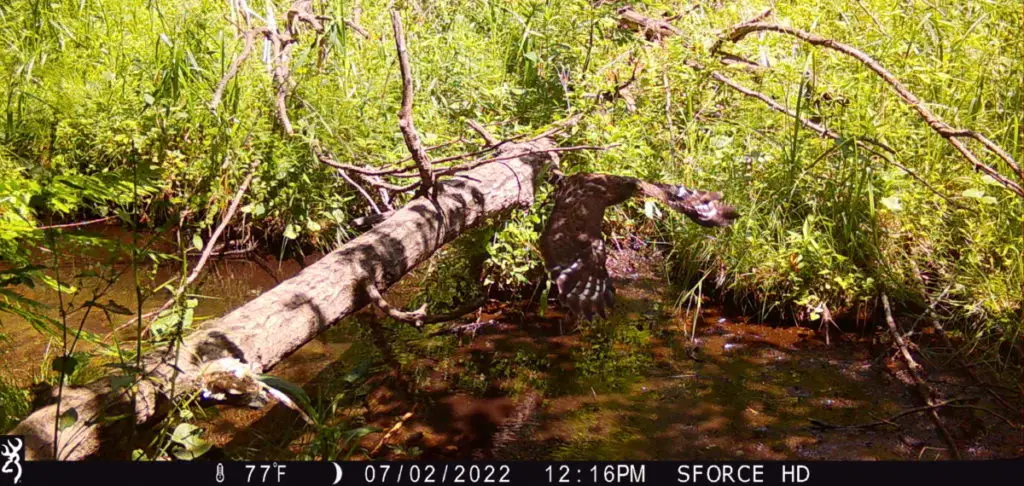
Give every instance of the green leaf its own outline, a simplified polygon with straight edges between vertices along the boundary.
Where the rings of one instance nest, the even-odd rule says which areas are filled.
[[[71,427],[77,422],[78,418],[78,414],[76,408],[70,408],[61,414],[58,421],[58,430],[65,430]]]
[[[39,275],[39,279],[45,284],[52,289],[60,291],[66,294],[75,294],[78,290],[75,286],[70,285],[66,282],[62,282],[58,285],[57,280],[47,275]]]
[[[985,196],[984,191],[974,188],[969,189],[965,190],[960,194],[964,197],[969,198],[980,199]]]
[[[885,197],[880,200],[881,204],[891,211],[893,212],[897,212],[903,209],[898,196],[894,195]]]
[[[51,369],[56,372],[68,376],[73,374],[79,364],[77,359],[73,356],[58,356],[51,362]]]
[[[185,445],[189,438],[200,430],[197,426],[187,423],[180,423],[174,430],[170,439],[174,442]]]
[[[298,228],[295,224],[290,224],[286,226],[284,231],[283,236],[288,239],[296,239],[298,236]]]
[[[321,225],[314,221],[313,220],[309,220],[306,225],[307,229],[308,229],[312,232],[317,232],[321,230],[322,229]]]
[[[143,95],[143,99],[146,105],[153,105],[155,102],[155,98],[151,95],[147,93]]]
[[[350,442],[354,440],[357,440],[369,434],[377,432],[381,430],[379,427],[367,426],[347,431],[344,435],[345,442]]]
[[[200,436],[201,429],[189,423],[181,423],[174,430],[171,437],[171,441],[180,444],[182,447],[175,448],[172,452],[177,458],[184,460],[191,460],[199,457],[207,452],[211,448],[211,444]]]
[[[111,388],[115,393],[120,390],[127,388],[131,385],[132,381],[132,377],[124,375],[115,375],[110,378]]]
[[[197,438],[191,447],[177,447],[171,451],[173,455],[180,460],[193,460],[200,457],[211,449],[212,444],[200,438]]]
[[[549,278],[546,282],[545,287],[540,296],[538,315],[543,318],[545,315],[548,308],[548,300],[551,288],[551,282]]]
[[[307,409],[311,406],[311,402],[308,396],[300,386],[284,379],[271,375],[262,375],[259,378],[264,384],[287,395]]]
[[[198,250],[202,250],[203,248],[203,239],[198,233],[193,235],[192,242],[194,248]]]

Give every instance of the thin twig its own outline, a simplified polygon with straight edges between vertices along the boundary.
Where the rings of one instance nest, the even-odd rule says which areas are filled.
[[[717,72],[712,72],[711,77],[716,81],[746,96],[757,99],[768,105],[771,109],[795,119],[808,128],[824,137],[839,141],[845,140],[840,134],[819,124],[800,116],[794,111],[783,106],[776,100],[760,92],[748,88]],[[898,168],[954,207],[964,209],[961,205],[934,187],[922,177],[887,154],[883,154],[871,148],[870,144],[879,147],[891,154],[896,152],[890,147],[880,142],[864,137],[858,137],[853,140],[857,146],[877,155],[890,164]]]
[[[638,31],[644,34],[647,39],[652,41],[661,40],[666,37],[682,35],[682,31],[664,19],[656,19],[645,16],[637,12],[630,6],[625,6],[620,8],[617,12],[620,18],[620,22],[629,26],[634,30]]]
[[[254,161],[250,166],[249,172],[237,190],[227,210],[224,214],[220,223],[210,236],[205,245],[199,259],[183,284],[176,289],[173,296],[162,304],[160,308],[142,317],[157,315],[171,307],[173,303],[183,295],[188,286],[192,284],[197,279],[213,252],[221,235],[237,211],[239,205],[255,174],[258,162]],[[139,317],[135,317],[119,327],[119,330],[135,322]]]
[[[180,296],[184,292],[184,288],[192,284],[198,277],[213,251],[219,238],[237,211],[238,207],[256,172],[258,162],[256,160],[250,165],[248,174],[238,188],[227,210],[223,216],[221,222],[210,236],[204,248],[200,258],[186,280],[184,285],[180,287],[176,293]]]
[[[355,20],[343,18],[342,22],[365,39],[370,39],[370,34],[365,28],[358,24]]]
[[[470,119],[466,121],[470,128],[472,129],[485,140],[487,146],[494,146],[499,144],[500,142],[495,136],[488,131],[485,127],[475,120]]]
[[[409,411],[402,416],[382,437],[376,446],[372,449],[368,455],[371,456],[375,455],[378,451],[394,433],[401,429],[405,422],[413,416],[414,411]]]
[[[367,201],[374,213],[380,214],[381,210],[371,196],[355,181],[349,176],[345,170],[339,169],[337,171],[338,175],[356,189],[363,197]]]
[[[897,326],[893,317],[887,295],[882,293],[881,298],[888,328],[907,366],[911,376],[917,385],[917,391],[927,406],[932,407],[929,411],[934,424],[949,447],[954,458],[960,460],[961,456],[955,441],[943,422],[936,409],[935,392],[927,383],[926,377],[923,368],[914,359],[910,353],[908,346]]]
[[[250,55],[257,35],[267,35],[270,29],[262,28],[256,28],[245,32],[243,48],[240,54],[233,59],[228,71],[224,74],[219,82],[209,105],[210,109],[215,112],[220,103],[227,85],[237,74],[241,65]]]
[[[960,397],[938,402],[932,405],[916,407],[904,410],[887,418],[872,422],[860,424],[846,425],[839,425],[830,423],[822,420],[811,418],[809,420],[811,424],[823,429],[847,429],[870,428],[886,425],[896,425],[894,421],[905,416],[922,412],[928,412],[960,402],[973,400],[977,399],[973,397]]]
[[[63,229],[80,227],[109,221],[116,219],[117,215],[78,222],[35,227],[36,230],[40,230]]]
[[[928,304],[925,310],[925,314],[930,317],[932,327],[946,346],[952,349],[956,349],[952,341],[947,334],[944,327],[934,309],[938,303],[944,296],[945,292],[936,299],[933,299],[929,294],[924,277],[916,261],[911,258],[908,260],[920,286],[920,291],[923,297]],[[991,386],[983,381],[972,368],[965,363],[961,356],[957,355],[957,360],[964,372],[976,383],[983,389],[987,391],[1000,405],[1010,410],[1015,410],[1016,408],[1007,402],[1003,397],[993,390]]]
[[[386,182],[377,177],[358,174],[359,178],[369,185],[376,187],[385,189],[392,192],[405,192],[410,191],[416,188],[421,184],[421,179],[406,185],[397,185]]]
[[[515,159],[527,155],[546,153],[556,153],[585,150],[600,151],[605,151],[620,146],[622,143],[614,143],[604,146],[595,146],[587,145],[564,147],[559,147],[521,152],[517,154],[484,159],[461,165],[442,168],[436,172],[440,175],[446,175],[461,171],[469,170],[485,164]]]
[[[391,17],[401,72],[403,88],[402,95],[402,104],[399,116],[399,126],[406,144],[416,164],[422,183],[420,191],[428,195],[433,187],[433,176],[431,168],[431,161],[416,131],[413,119],[413,103],[414,89],[401,17],[397,10],[391,9]]]
[[[322,21],[325,17],[312,14],[312,0],[296,0],[286,13],[285,32],[267,27],[252,28],[244,33],[245,41],[241,52],[232,62],[228,70],[219,82],[209,105],[211,110],[216,111],[229,81],[236,76],[241,65],[250,55],[257,35],[263,35],[270,43],[273,62],[272,77],[276,91],[274,103],[276,114],[283,130],[289,136],[295,134],[287,110],[286,100],[291,88],[291,74],[290,65],[293,50],[298,41],[299,24],[307,24],[318,34],[324,31]]]
[[[316,158],[321,162],[336,168],[338,175],[356,189],[368,203],[376,215],[381,213],[380,208],[369,194],[355,181],[348,175],[348,169],[341,167],[342,164],[335,163],[333,157],[321,149],[318,144],[314,143],[312,148]]]
[[[780,33],[795,37],[812,45],[834,50],[857,60],[879,76],[892,87],[903,101],[919,114],[934,131],[947,140],[978,170],[988,175],[1012,192],[1024,199],[1024,189],[1017,183],[1008,179],[991,166],[981,161],[960,139],[968,137],[979,142],[1008,166],[1024,181],[1024,171],[1011,155],[985,136],[971,130],[955,128],[948,124],[928,109],[925,103],[904,86],[902,82],[871,57],[858,49],[831,39],[786,26],[760,22],[746,22],[736,25],[727,36],[729,41],[738,42],[751,33],[765,31]]]

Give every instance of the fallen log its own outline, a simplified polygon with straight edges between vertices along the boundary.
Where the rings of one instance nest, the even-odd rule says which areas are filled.
[[[169,399],[200,393],[204,397],[222,400],[260,390],[251,377],[263,373],[339,320],[371,303],[368,287],[384,291],[443,246],[467,229],[515,208],[531,206],[534,196],[534,179],[544,164],[553,159],[553,142],[546,137],[535,141],[500,146],[498,161],[456,173],[439,183],[436,198],[418,197],[373,228],[329,254],[294,277],[222,317],[199,327],[182,341],[175,351],[164,349],[143,356],[145,378],[137,384],[134,399],[121,377],[104,377],[85,386],[65,389],[61,409],[65,419],[59,420],[55,403],[36,410],[9,433],[25,436],[26,455],[29,460],[49,459],[76,460],[103,454],[123,442],[125,428],[133,417],[137,425],[151,423],[162,416]],[[73,410],[72,424],[66,412]]]

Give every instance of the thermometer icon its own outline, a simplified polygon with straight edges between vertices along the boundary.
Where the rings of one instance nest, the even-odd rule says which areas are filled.
[[[216,474],[215,478],[218,483],[223,483],[223,482],[225,478],[224,472],[224,468],[222,463],[218,463],[216,469]]]

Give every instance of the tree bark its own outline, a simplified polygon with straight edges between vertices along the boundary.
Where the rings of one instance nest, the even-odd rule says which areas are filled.
[[[370,303],[367,285],[386,290],[416,266],[467,229],[514,208],[531,206],[534,196],[534,177],[554,154],[543,151],[554,147],[549,138],[531,142],[504,145],[498,155],[509,158],[458,173],[439,183],[436,199],[417,198],[365,233],[327,255],[304,271],[219,319],[207,323],[186,337],[175,352],[167,349],[147,354],[143,359],[146,378],[138,384],[135,400],[109,376],[65,391],[61,411],[74,410],[78,420],[56,434],[58,460],[77,460],[105,453],[123,441],[125,428],[132,426],[125,418],[111,419],[119,412],[143,425],[161,417],[168,399],[198,392],[204,397],[218,399],[240,394],[253,382],[243,383],[246,378],[265,372],[336,322]],[[25,436],[27,458],[33,460],[54,458],[56,405],[49,405],[35,411],[9,433]]]

